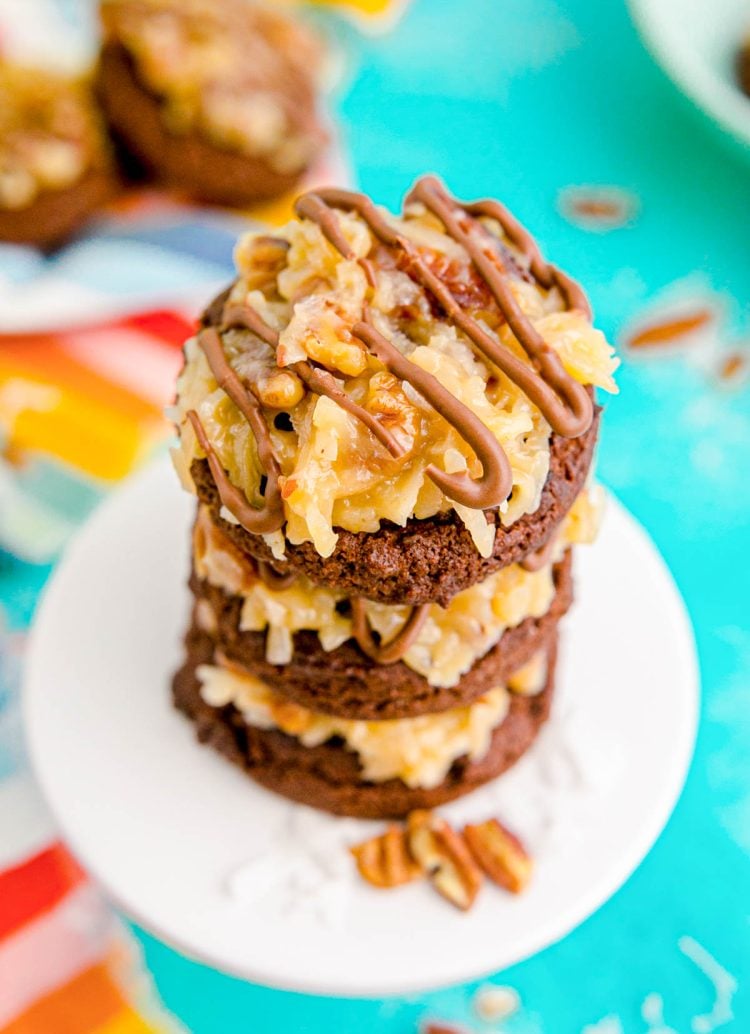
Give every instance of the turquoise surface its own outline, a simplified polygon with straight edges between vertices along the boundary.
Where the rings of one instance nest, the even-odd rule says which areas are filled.
[[[439,172],[459,196],[498,195],[532,228],[549,256],[585,282],[602,328],[616,343],[643,306],[669,298],[713,307],[718,314],[714,346],[676,346],[642,356],[627,354],[619,376],[621,395],[608,404],[599,464],[601,477],[648,528],[674,572],[694,622],[703,678],[702,718],[694,765],[673,818],[647,859],[609,903],[563,941],[493,979],[518,990],[524,1007],[501,1028],[511,1034],[624,1034],[750,1030],[750,621],[748,614],[750,523],[750,391],[718,383],[713,349],[735,349],[750,358],[749,304],[750,165],[693,110],[649,59],[620,0],[417,0],[391,33],[367,41],[345,29],[350,67],[336,102],[358,180],[378,201],[396,207],[415,174],[427,169]],[[342,1001],[294,995],[244,984],[187,961],[141,931],[137,932],[165,1002],[195,1034],[377,1031],[406,1034],[428,1015],[490,1031],[471,1015],[473,984],[415,998],[380,1001]],[[634,193],[641,207],[631,226],[604,234],[576,228],[558,213],[558,191],[578,184],[616,185]],[[11,623],[25,622],[45,571],[6,561],[0,571],[18,604]],[[696,943],[715,960],[714,982],[688,956]],[[733,1020],[715,1011],[716,985],[732,997]],[[638,650],[623,634],[623,649]]]

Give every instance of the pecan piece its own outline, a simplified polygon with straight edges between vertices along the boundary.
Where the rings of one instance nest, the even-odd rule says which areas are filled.
[[[408,818],[408,845],[412,856],[426,872],[436,890],[459,909],[468,910],[472,905],[482,884],[482,874],[461,836],[445,820],[429,811],[420,810],[411,813]]]
[[[477,863],[490,879],[513,893],[519,893],[524,890],[530,879],[534,863],[519,838],[494,818],[479,824],[466,826],[463,831],[463,837]]]
[[[422,869],[409,854],[404,830],[395,824],[389,827],[386,832],[350,848],[362,877],[371,885],[384,888],[394,887],[410,882],[422,875]]]

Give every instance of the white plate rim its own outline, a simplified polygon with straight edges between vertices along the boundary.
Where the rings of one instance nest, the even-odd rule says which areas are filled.
[[[132,476],[103,503],[75,537],[44,591],[30,632],[23,688],[24,727],[35,773],[44,795],[72,851],[103,888],[116,907],[147,930],[185,956],[236,977],[278,989],[323,996],[347,998],[384,997],[417,993],[481,978],[498,970],[494,964],[481,971],[456,965],[432,979],[414,979],[405,973],[383,982],[375,978],[355,987],[318,979],[311,981],[296,974],[293,979],[280,978],[277,971],[264,969],[262,963],[249,967],[233,965],[231,959],[219,959],[163,929],[121,896],[95,864],[91,863],[80,848],[78,835],[66,825],[64,804],[58,799],[52,775],[45,764],[35,721],[35,661],[48,617],[55,604],[55,585],[61,583],[67,570],[74,567],[79,552],[84,549],[89,526],[106,519],[109,512],[119,506],[122,495],[169,463],[164,458]],[[561,909],[550,924],[524,941],[502,965],[502,969],[515,965],[563,939],[611,898],[625,883],[647,855],[671,817],[688,776],[698,728],[700,696],[700,674],[695,641],[687,609],[667,565],[638,521],[610,494],[609,506],[624,515],[630,530],[648,548],[672,592],[674,615],[682,625],[681,653],[686,687],[680,752],[674,756],[670,776],[661,789],[660,801],[639,836],[621,855],[619,865],[591,884],[588,892],[567,909]],[[217,764],[226,764],[223,758],[217,758]]]

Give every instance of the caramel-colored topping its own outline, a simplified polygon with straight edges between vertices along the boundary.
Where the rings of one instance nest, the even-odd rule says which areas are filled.
[[[353,327],[352,333],[367,345],[392,373],[415,388],[472,447],[482,463],[483,473],[481,479],[473,480],[466,474],[448,474],[431,465],[424,471],[447,497],[460,504],[476,509],[491,508],[506,499],[512,488],[511,471],[501,445],[483,422],[441,385],[437,379],[408,360],[374,327],[366,311],[364,320]],[[444,297],[449,316],[463,316],[463,311],[418,255],[410,242],[393,230],[367,196],[340,190],[326,190],[299,198],[294,208],[299,215],[317,222],[325,236],[344,257],[353,258],[351,250],[339,227],[335,213],[330,206],[355,209],[382,243],[401,247],[412,260],[409,272],[418,271],[417,279],[425,286],[436,289],[436,295]],[[371,287],[375,283],[372,266],[367,258],[360,261]],[[479,329],[467,315],[466,320]]]
[[[395,458],[402,456],[405,451],[388,429],[372,413],[360,406],[338,386],[336,379],[330,373],[307,362],[302,361],[295,363],[292,367],[302,380],[317,394],[326,396],[363,423]]]
[[[385,644],[377,643],[374,638],[368,620],[365,599],[354,596],[351,600],[352,616],[352,629],[354,638],[362,651],[375,662],[382,665],[394,664],[401,660],[417,637],[428,615],[430,604],[425,604],[413,608],[405,623],[394,639]]]
[[[334,552],[338,529],[372,532],[384,518],[403,525],[410,516],[420,520],[453,505],[483,557],[492,554],[496,521],[488,522],[483,510],[498,508],[497,520],[507,525],[536,507],[548,467],[550,428],[561,435],[578,435],[589,426],[593,410],[589,384],[613,390],[611,349],[591,325],[585,297],[576,284],[545,262],[532,238],[496,202],[484,201],[466,205],[450,197],[433,177],[418,181],[401,219],[380,211],[365,195],[330,188],[302,196],[295,205],[299,219],[280,231],[286,246],[266,237],[248,237],[237,250],[240,278],[219,321],[219,334],[241,328],[249,333],[225,335],[226,359],[267,418],[281,479],[287,538],[291,544],[311,540],[322,557]],[[203,401],[214,390],[209,369],[191,341],[187,371],[180,384],[180,407],[200,411],[228,472],[254,502],[259,486],[277,484],[272,471],[259,472],[253,449],[246,455],[247,419],[217,400]]]
[[[346,258],[355,258],[332,209],[356,210],[382,244],[400,249],[408,258],[407,272],[437,298],[448,316],[469,338],[485,357],[496,364],[533,402],[559,434],[575,437],[587,431],[593,417],[593,406],[586,389],[565,371],[560,358],[524,315],[493,252],[479,244],[480,223],[471,217],[470,206],[462,206],[448,195],[434,177],[419,179],[407,200],[418,200],[441,220],[449,236],[462,245],[490,291],[514,335],[536,368],[530,367],[490,335],[459,305],[451,292],[430,269],[409,240],[393,229],[367,196],[333,188],[302,196],[294,206],[298,215],[316,222],[330,243]],[[391,371],[418,389],[475,450],[483,465],[483,478],[471,485],[466,475],[448,475],[431,466],[426,472],[448,497],[471,508],[488,508],[501,502],[510,492],[512,481],[506,458],[493,434],[484,435],[476,425],[486,428],[470,411],[441,388],[440,404],[436,404],[435,379],[423,388],[418,385],[415,368],[369,322],[356,325],[352,332],[367,344]],[[511,240],[522,249],[543,287],[558,286],[569,308],[580,308],[588,314],[588,305],[580,288],[570,279],[544,262],[532,237],[498,204],[487,201],[475,203],[475,212],[497,219]],[[369,259],[360,260],[371,287],[375,279]],[[390,351],[390,365],[378,352]],[[463,220],[456,215],[457,210],[464,213]],[[476,442],[482,442],[481,456]]]

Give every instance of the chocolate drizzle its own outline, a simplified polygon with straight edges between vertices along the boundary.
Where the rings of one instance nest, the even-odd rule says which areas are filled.
[[[227,361],[220,336],[214,327],[206,327],[200,331],[197,339],[217,384],[231,399],[248,422],[255,437],[259,460],[266,477],[264,503],[261,508],[252,507],[244,494],[233,485],[226,474],[196,412],[192,409],[188,415],[201,447],[205,452],[223,504],[248,531],[261,534],[278,530],[284,524],[284,513],[278,481],[280,470],[274,454],[268,429],[258,400],[245,386]]]
[[[352,331],[386,367],[390,372],[416,389],[448,423],[454,426],[463,439],[473,448],[482,464],[483,472],[481,478],[473,479],[466,473],[450,474],[432,465],[426,467],[425,472],[444,493],[456,503],[476,509],[483,509],[496,504],[507,497],[512,487],[512,474],[507,458],[493,432],[470,410],[461,403],[431,374],[404,357],[368,320],[369,313],[366,309],[364,321],[355,324]]]
[[[367,307],[363,319],[352,328],[352,333],[370,349],[392,373],[416,389],[475,451],[482,465],[483,473],[479,479],[471,479],[467,473],[449,474],[431,464],[424,472],[454,502],[479,510],[495,506],[507,498],[512,488],[512,473],[505,454],[495,436],[475,414],[443,387],[437,379],[404,356],[375,327]],[[437,285],[447,304],[457,313],[464,313],[451,294],[427,267],[409,242],[389,225],[371,201],[364,195],[338,190],[326,190],[299,198],[294,208],[298,215],[316,222],[328,240],[346,259],[355,260],[355,255],[342,232],[334,208],[354,209],[383,243],[406,251],[411,261],[410,269],[425,274],[433,288]],[[367,258],[359,260],[370,286],[374,288],[376,281],[373,264]]]
[[[272,565],[264,561],[256,559],[255,562],[257,566],[258,576],[266,587],[272,591],[282,591],[290,587],[296,580],[296,575],[292,572],[280,573],[275,570]]]
[[[446,193],[436,178],[427,176],[418,181],[406,201],[417,200],[441,220],[450,236],[463,246],[490,290],[516,339],[532,362],[535,369],[529,368],[506,348],[493,340],[491,349],[486,349],[485,334],[480,337],[468,329],[467,334],[488,359],[495,363],[519,387],[544,415],[554,430],[565,437],[577,437],[587,430],[593,418],[593,403],[585,388],[566,372],[559,357],[525,316],[510,288],[507,280],[497,263],[496,254],[480,242],[476,229],[479,225],[469,212]],[[568,281],[563,295],[569,307],[572,299],[572,281]],[[532,256],[539,268],[541,257],[535,244]],[[502,209],[490,209],[498,220],[506,215]],[[547,276],[554,279],[554,271],[547,266]],[[463,220],[455,214],[457,210],[464,213]],[[528,245],[530,237],[524,230],[524,238]]]
[[[527,554],[520,562],[520,566],[525,570],[531,573],[538,572],[544,567],[551,563],[557,542],[557,536],[553,534],[549,540],[540,548]]]
[[[405,450],[387,428],[370,412],[359,405],[338,386],[336,378],[327,371],[312,365],[308,362],[300,361],[290,366],[309,388],[318,394],[326,396],[363,423],[396,459],[404,455]]]
[[[381,244],[399,253],[407,274],[435,299],[449,321],[465,334],[477,351],[511,380],[543,414],[554,431],[563,437],[576,437],[586,432],[593,418],[593,404],[587,389],[567,373],[556,351],[548,345],[523,312],[509,285],[507,263],[481,218],[497,221],[510,243],[525,257],[532,275],[544,290],[558,289],[566,307],[591,315],[584,293],[574,281],[545,261],[532,237],[499,202],[487,200],[464,204],[449,195],[435,177],[427,176],[417,181],[406,202],[419,202],[441,222],[447,234],[461,246],[494,299],[505,322],[530,362],[525,362],[460,305],[450,288],[434,273],[417,248],[364,194],[329,188],[301,196],[294,205],[298,216],[316,223],[330,244],[346,259],[359,262],[371,290],[377,287],[376,269],[370,258],[357,258],[343,232],[336,209],[356,212]],[[452,474],[431,465],[424,471],[452,502],[475,509],[489,509],[507,500],[512,488],[512,472],[503,448],[491,430],[432,375],[403,355],[376,326],[373,313],[366,303],[361,320],[352,326],[352,334],[399,379],[410,384],[456,431],[474,451],[482,468],[481,476],[473,479],[467,471]],[[223,502],[249,532],[272,531],[283,526],[283,511],[278,482],[279,470],[259,402],[234,373],[224,355],[219,333],[208,327],[198,337],[217,381],[251,424],[267,479],[264,507],[256,510],[228,481],[204,432],[199,440],[208,457]],[[406,452],[387,427],[345,393],[337,377],[309,361],[299,361],[289,366],[309,389],[334,401],[366,426],[395,459]],[[276,350],[280,336],[250,305],[227,302],[222,313],[222,329],[241,326]],[[200,426],[196,413],[188,414],[194,427]]]
[[[435,177],[426,176],[417,182],[406,201],[419,201],[440,220],[449,236],[463,246],[477,271],[484,280],[515,337],[533,364],[529,366],[488,332],[457,303],[451,291],[431,270],[411,241],[390,224],[366,195],[330,188],[300,197],[295,207],[299,215],[316,221],[331,244],[346,258],[355,258],[336,220],[334,208],[356,211],[382,243],[403,253],[408,261],[407,272],[438,301],[448,318],[465,333],[480,353],[505,373],[542,413],[556,432],[566,437],[577,437],[588,429],[593,418],[593,405],[586,389],[565,371],[557,354],[545,341],[523,313],[507,283],[507,279],[482,225],[473,215],[484,215],[498,220],[512,242],[518,246],[530,261],[530,268],[543,287],[559,286],[567,308],[580,308],[588,315],[588,304],[579,286],[545,262],[531,236],[497,203],[485,200],[466,207],[445,192]],[[370,283],[374,281],[370,262],[364,259],[363,264]]]
[[[245,303],[237,303],[227,300],[222,311],[221,324],[221,329],[226,330],[238,327],[246,329],[258,337],[275,350],[278,346],[279,334],[265,322],[258,312]]]
[[[369,624],[366,609],[366,600],[361,597],[353,597],[351,601],[353,628],[353,636],[361,650],[371,659],[382,666],[396,663],[401,660],[417,637],[428,615],[429,603],[412,608],[409,616],[398,634],[386,644],[376,642]]]

